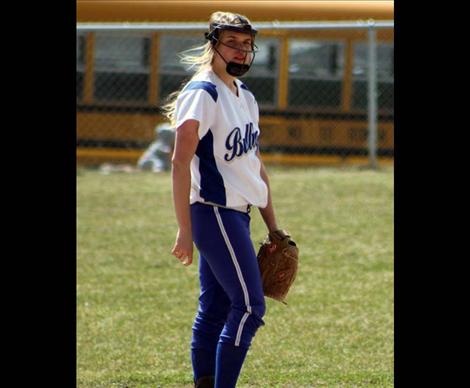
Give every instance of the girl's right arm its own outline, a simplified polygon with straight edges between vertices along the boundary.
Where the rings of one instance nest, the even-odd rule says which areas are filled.
[[[189,201],[191,184],[190,164],[196,150],[199,141],[198,134],[199,121],[195,120],[186,120],[183,124],[176,129],[175,144],[172,160],[172,178],[173,196],[174,204],[178,226],[178,230],[175,243],[171,253],[175,256],[185,265],[191,265],[193,258],[193,246],[190,207]]]

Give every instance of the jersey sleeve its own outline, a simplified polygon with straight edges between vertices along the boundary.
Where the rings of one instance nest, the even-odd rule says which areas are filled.
[[[214,123],[216,114],[216,102],[211,94],[203,89],[191,89],[189,90],[183,90],[178,97],[176,103],[176,128],[177,128],[189,119],[193,119],[199,121],[198,135],[200,140],[204,136]]]

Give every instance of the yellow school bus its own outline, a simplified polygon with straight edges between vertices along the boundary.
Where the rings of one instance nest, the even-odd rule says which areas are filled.
[[[155,138],[155,127],[165,121],[160,109],[167,96],[192,75],[178,60],[178,53],[188,48],[204,44],[203,30],[197,26],[208,23],[209,14],[217,10],[235,12],[247,15],[259,31],[256,41],[259,50],[252,68],[242,80],[255,95],[260,107],[260,145],[264,160],[285,163],[326,163],[368,161],[367,67],[368,28],[354,28],[355,22],[358,26],[393,20],[393,1],[387,1],[176,1],[78,1],[77,7],[77,65],[77,160],[79,164],[95,164],[112,161],[135,163],[144,150]],[[379,161],[392,162],[394,153],[393,28],[376,28],[377,60],[377,153]],[[298,28],[306,22],[326,23],[324,28]],[[334,22],[348,22],[352,28],[326,28]],[[196,26],[193,29],[171,29],[176,25]],[[292,23],[293,28],[278,28],[287,22]],[[139,28],[122,28],[124,24]],[[107,28],[118,25],[121,29]]]

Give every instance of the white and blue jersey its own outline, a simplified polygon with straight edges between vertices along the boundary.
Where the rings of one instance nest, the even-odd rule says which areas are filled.
[[[234,208],[252,205],[263,208],[267,206],[268,189],[260,174],[261,163],[256,154],[260,132],[259,125],[259,109],[254,96],[241,81],[236,80],[239,94],[237,97],[212,70],[206,70],[190,81],[179,94],[176,104],[176,129],[190,118],[199,121],[198,135],[200,140],[191,164],[191,181],[190,204],[198,202],[215,204],[230,208]]]

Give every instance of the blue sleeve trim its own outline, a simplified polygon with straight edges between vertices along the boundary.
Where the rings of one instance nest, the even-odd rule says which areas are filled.
[[[253,91],[252,93],[245,84],[241,83],[240,85],[241,89],[243,89],[247,91],[254,97]]]
[[[215,102],[217,102],[218,94],[217,90],[216,89],[216,85],[210,82],[206,81],[191,81],[183,90],[183,91],[190,90],[202,89],[208,92]]]

